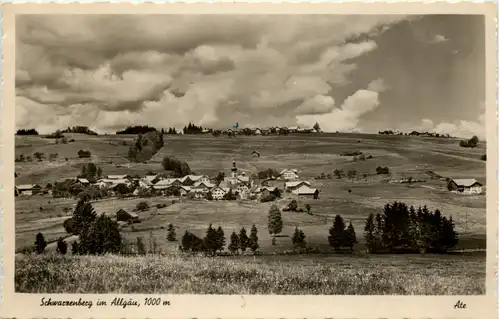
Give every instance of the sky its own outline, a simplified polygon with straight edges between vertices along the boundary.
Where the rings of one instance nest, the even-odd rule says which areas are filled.
[[[16,21],[16,128],[35,128],[41,133],[48,133],[71,126],[83,125],[101,133],[111,133],[130,125],[150,125],[159,128],[182,127],[189,122],[206,127],[226,129],[238,122],[240,127],[299,126],[312,127],[317,121],[324,132],[356,132],[371,133],[389,129],[405,131],[431,131],[461,137],[485,137],[485,41],[484,20],[483,16],[461,15],[405,16],[397,15],[53,15],[20,15]]]

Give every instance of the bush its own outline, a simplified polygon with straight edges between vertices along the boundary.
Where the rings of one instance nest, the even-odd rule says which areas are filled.
[[[67,252],[67,244],[62,237],[60,237],[57,242],[57,252],[63,255],[65,255]]]
[[[340,156],[355,156],[364,154],[360,151],[354,151],[350,152],[344,152],[340,153]]]
[[[276,196],[272,194],[270,194],[266,196],[261,198],[261,201],[262,203],[267,202],[271,202],[276,200]]]
[[[64,227],[66,232],[70,234],[75,234],[75,222],[73,218],[68,218],[70,219],[66,219],[63,223],[63,227]]]
[[[77,152],[79,158],[87,158],[91,157],[91,152],[89,151],[79,150],[78,153]]]
[[[387,167],[378,166],[376,169],[377,174],[389,174],[389,168]]]
[[[466,141],[465,140],[461,140],[459,143],[459,146],[464,147],[475,148],[477,145],[479,141],[478,137],[477,136],[473,136],[472,138]]]
[[[173,242],[171,241],[176,241],[176,235],[174,227],[171,223],[168,225],[167,234],[167,240]]]
[[[292,237],[292,242],[294,247],[297,248],[305,248],[306,246],[305,235],[302,230],[299,230],[296,226],[294,233]]]
[[[36,236],[35,245],[35,251],[39,254],[40,254],[44,253],[47,243],[42,233],[38,233]]]
[[[139,211],[144,211],[149,209],[149,204],[147,202],[143,201],[142,201],[138,203],[137,202],[136,209]]]

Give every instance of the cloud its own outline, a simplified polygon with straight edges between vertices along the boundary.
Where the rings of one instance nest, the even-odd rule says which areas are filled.
[[[303,126],[312,127],[317,121],[324,132],[331,132],[339,131],[346,132],[359,131],[358,125],[360,117],[376,109],[379,105],[379,92],[364,89],[356,91],[353,95],[348,97],[340,107],[332,110],[331,112],[318,115],[300,115],[296,117],[298,124]]]
[[[23,15],[16,20],[16,92],[19,112],[31,116],[33,108],[43,109],[43,114],[63,114],[60,121],[44,116],[31,120],[19,119],[16,125],[25,128],[29,126],[51,128],[89,123],[101,131],[112,130],[121,126],[140,123],[165,127],[183,124],[187,122],[222,127],[239,118],[254,124],[279,123],[283,125],[295,123],[297,115],[321,115],[336,112],[337,116],[345,117],[347,128],[357,124],[358,110],[364,110],[364,104],[353,106],[348,98],[339,110],[334,109],[333,89],[347,85],[351,74],[356,71],[358,58],[377,49],[377,41],[367,38],[352,40],[363,35],[384,32],[408,17],[388,15],[358,16],[325,15],[305,16],[276,15],[268,16],[162,15],[81,15],[73,16]],[[351,98],[365,103],[371,93],[360,91]],[[374,93],[383,92],[383,82],[371,84],[367,91]]]
[[[435,35],[433,39],[429,42],[434,43],[439,43],[448,41],[448,39],[443,35],[438,34],[436,35]]]
[[[455,137],[464,138],[469,138],[475,135],[482,139],[486,139],[486,130],[485,113],[484,111],[476,118],[478,119],[474,121],[468,120],[462,120],[456,121],[452,123],[446,122],[441,122],[436,125],[432,120],[428,119],[422,119],[420,124],[416,126],[411,128],[411,130],[415,130],[421,132],[432,132],[440,134],[448,134]]]
[[[388,90],[388,87],[382,78],[378,78],[380,79],[372,80],[374,81],[370,82],[367,88],[368,90],[380,93],[385,91]]]

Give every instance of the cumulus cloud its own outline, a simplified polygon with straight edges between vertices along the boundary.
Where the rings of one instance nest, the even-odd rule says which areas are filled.
[[[357,91],[352,95],[347,98],[339,108],[335,108],[331,112],[317,115],[298,115],[296,118],[298,124],[304,126],[312,127],[317,121],[324,132],[333,132],[337,131],[348,132],[359,131],[358,124],[361,116],[375,110],[379,105],[379,92],[365,89]]]
[[[421,132],[432,132],[440,134],[448,134],[451,136],[463,138],[469,138],[475,135],[482,139],[486,139],[486,131],[485,112],[483,111],[477,118],[476,120],[462,120],[456,121],[452,123],[448,122],[443,122],[436,124],[430,119],[422,119],[420,124],[411,129]]]
[[[433,43],[439,43],[448,41],[448,39],[443,35],[438,34],[434,36],[431,41]]]
[[[16,115],[16,125],[20,128],[33,127],[51,129],[72,125],[92,125],[97,131],[106,131],[132,124],[147,124],[165,127],[185,124],[189,121],[203,125],[222,126],[238,118],[257,124],[275,123],[290,124],[296,121],[295,116],[333,116],[344,118],[349,128],[355,126],[361,113],[370,111],[384,87],[383,82],[376,82],[364,90],[358,91],[338,109],[334,108],[334,100],[330,93],[333,88],[347,84],[351,73],[356,70],[356,59],[377,49],[377,42],[368,38],[351,40],[362,35],[384,32],[406,17],[389,15],[359,16],[248,16],[208,15],[198,16],[126,15],[85,15],[69,16],[26,15],[16,18]],[[61,119],[53,119],[45,114],[59,114]],[[35,114],[40,115],[32,119],[25,119]]]

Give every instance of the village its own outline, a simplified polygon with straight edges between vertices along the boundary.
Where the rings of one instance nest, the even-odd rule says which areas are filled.
[[[285,193],[302,197],[308,197],[318,199],[320,190],[312,187],[309,181],[301,180],[297,169],[284,169],[276,176],[271,176],[265,179],[259,179],[253,178],[243,171],[239,171],[235,161],[227,177],[224,173],[215,178],[204,175],[188,175],[178,178],[166,177],[162,174],[154,174],[141,177],[128,175],[109,175],[104,178],[97,179],[94,183],[85,178],[77,178],[70,180],[72,184],[84,187],[95,187],[107,191],[108,196],[115,196],[123,193],[119,188],[133,189],[130,196],[140,196],[146,193],[151,196],[173,196],[188,197],[192,199],[206,199],[213,200],[234,199],[253,200],[258,199],[263,200],[271,196],[278,197]],[[37,184],[15,186],[15,196],[52,195],[51,186],[45,188]]]

